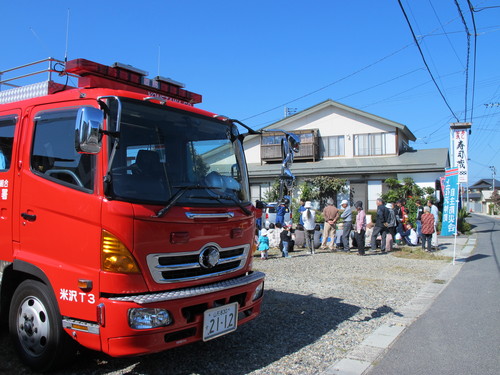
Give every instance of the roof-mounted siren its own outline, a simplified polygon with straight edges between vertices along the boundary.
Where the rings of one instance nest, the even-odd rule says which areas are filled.
[[[114,68],[118,68],[132,72],[140,75],[145,77],[149,75],[149,72],[146,71],[135,67],[131,65],[118,62],[116,62],[111,66]]]
[[[152,97],[158,98],[162,101],[168,100],[190,105],[201,103],[202,99],[201,95],[183,89],[184,84],[173,80],[169,78],[157,77],[154,79],[147,78],[148,72],[130,65],[116,62],[111,66],[107,66],[83,59],[77,59],[68,61],[66,71],[79,75],[79,88],[89,88],[104,87],[112,89],[134,91]]]
[[[181,88],[185,88],[186,86],[185,84],[167,77],[160,76],[157,76],[153,79],[156,81],[160,82],[164,82]]]

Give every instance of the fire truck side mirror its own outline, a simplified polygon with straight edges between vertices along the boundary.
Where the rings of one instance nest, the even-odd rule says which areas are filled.
[[[101,130],[103,126],[104,114],[102,110],[92,107],[83,107],[78,110],[76,119],[75,132],[75,145],[77,152],[82,153],[95,154],[99,153],[102,145],[101,140]]]
[[[256,205],[255,205],[257,209],[265,209],[267,207],[267,203],[263,201],[257,200],[256,201]]]

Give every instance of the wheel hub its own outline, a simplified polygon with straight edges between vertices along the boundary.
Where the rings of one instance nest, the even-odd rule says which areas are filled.
[[[27,335],[32,336],[33,334],[33,317],[30,318],[26,316],[24,319],[25,319],[24,324],[22,324],[21,328]]]
[[[48,342],[50,328],[50,324],[47,316],[46,309],[42,302],[38,299],[32,296],[24,299],[20,306],[17,322],[18,332],[21,344],[26,351],[39,356],[45,349]]]

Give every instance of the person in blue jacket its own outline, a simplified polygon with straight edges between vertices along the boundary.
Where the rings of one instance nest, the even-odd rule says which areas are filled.
[[[285,215],[288,211],[287,203],[286,200],[282,200],[277,208],[276,213],[276,223],[281,223],[279,224],[284,225],[285,223],[284,219]]]
[[[304,225],[303,216],[302,218],[302,213],[306,210],[305,205],[304,199],[303,201],[301,198],[299,208],[297,210],[299,214],[299,224]]]

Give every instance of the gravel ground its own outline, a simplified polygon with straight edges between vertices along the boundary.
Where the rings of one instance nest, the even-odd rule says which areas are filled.
[[[433,260],[414,260],[395,257],[390,254],[379,254],[362,257],[351,254],[322,251],[314,255],[306,255],[304,251],[292,252],[292,259],[281,258],[276,250],[271,250],[271,258],[265,261],[255,256],[254,268],[266,272],[266,290],[262,313],[258,319],[239,328],[236,332],[207,343],[199,343],[148,356],[122,359],[110,358],[103,354],[83,350],[75,360],[73,364],[59,374],[198,374],[202,375],[217,374],[316,374],[343,357],[352,349],[414,297],[420,288],[435,277],[448,262]],[[3,330],[0,334],[0,373],[33,374],[19,363]]]

